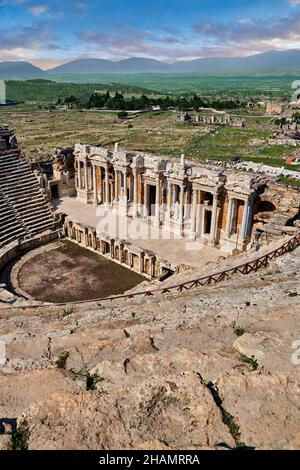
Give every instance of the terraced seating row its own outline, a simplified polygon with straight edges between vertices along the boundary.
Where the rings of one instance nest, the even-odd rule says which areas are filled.
[[[1,193],[0,194],[0,247],[1,247],[17,239],[22,238],[26,235],[26,231],[23,225],[17,219],[15,213]]]
[[[54,228],[54,223],[51,211],[46,200],[42,194],[39,188],[38,182],[28,163],[20,154],[18,150],[13,149],[10,153],[0,154],[0,247],[14,240],[21,239],[40,233],[46,230]]]

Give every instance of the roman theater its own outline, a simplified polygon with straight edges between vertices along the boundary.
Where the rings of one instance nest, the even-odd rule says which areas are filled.
[[[299,449],[299,365],[297,347],[299,340],[300,222],[300,192],[296,187],[288,186],[262,174],[235,170],[223,164],[191,161],[184,156],[170,158],[124,149],[117,144],[111,148],[78,143],[72,148],[56,148],[50,162],[30,160],[18,145],[15,133],[6,126],[0,126],[0,449],[17,447],[16,435],[23,437],[22,446],[31,450],[154,449],[160,450],[279,449]]]
[[[181,274],[206,272],[210,265],[212,273],[221,262],[234,264],[246,256],[262,250],[272,242],[297,233],[299,222],[299,193],[297,189],[287,188],[259,174],[239,172],[217,165],[200,164],[186,160],[184,155],[177,159],[169,159],[159,156],[124,150],[117,143],[112,150],[98,146],[75,144],[75,150],[57,150],[52,162],[52,170],[49,176],[41,164],[32,164],[18,147],[16,137],[8,128],[2,126],[0,135],[1,157],[0,187],[1,191],[1,240],[2,292],[20,302],[28,300],[34,301],[35,296],[26,291],[27,285],[35,294],[37,288],[30,288],[30,276],[37,287],[42,273],[43,292],[53,280],[53,269],[62,269],[57,263],[60,241],[66,241],[70,257],[72,249],[86,248],[86,256],[98,255],[107,261],[98,276],[117,278],[120,285],[117,291],[112,284],[111,294],[124,293],[125,288],[140,284],[150,290],[152,284],[157,287],[167,279],[169,283]],[[103,299],[101,289],[90,293],[91,297],[68,296],[64,292],[63,301]],[[90,274],[97,285],[97,273],[89,261]],[[85,282],[81,272],[77,274],[79,284]],[[73,285],[66,281],[66,292],[70,292]],[[64,267],[64,276],[68,279],[68,269]],[[36,300],[43,300],[43,295],[39,295]],[[124,283],[124,277],[133,282]],[[50,300],[56,300],[53,291]],[[79,256],[78,263],[85,260]],[[104,292],[110,294],[109,286]]]

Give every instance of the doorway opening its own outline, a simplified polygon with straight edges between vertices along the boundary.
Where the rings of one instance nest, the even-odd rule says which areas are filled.
[[[59,199],[60,195],[59,197],[59,189],[58,184],[56,184],[51,186],[51,200],[58,199]]]
[[[210,234],[211,230],[212,212],[210,211],[205,211],[204,226],[204,234],[206,235]]]
[[[156,186],[150,185],[149,186],[149,200],[150,212],[149,210],[150,216],[155,216],[156,212]]]

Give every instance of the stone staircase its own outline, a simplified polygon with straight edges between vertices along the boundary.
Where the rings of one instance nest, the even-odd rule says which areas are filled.
[[[35,176],[31,170],[30,166],[20,154],[18,150],[12,150],[11,153],[0,155],[0,247],[14,240],[21,239],[35,235],[54,228],[54,222],[50,208],[45,198],[41,193]]]

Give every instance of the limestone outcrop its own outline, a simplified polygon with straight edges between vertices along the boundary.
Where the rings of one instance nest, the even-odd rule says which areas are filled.
[[[247,276],[238,276],[218,285],[197,289],[174,295],[78,305],[74,307],[0,308],[0,339],[6,346],[6,362],[0,366],[0,449],[11,446],[10,429],[16,424],[28,429],[27,444],[30,449],[230,449],[242,446],[257,449],[300,449],[300,356],[297,352],[300,340],[300,248],[278,259],[266,269]]]

